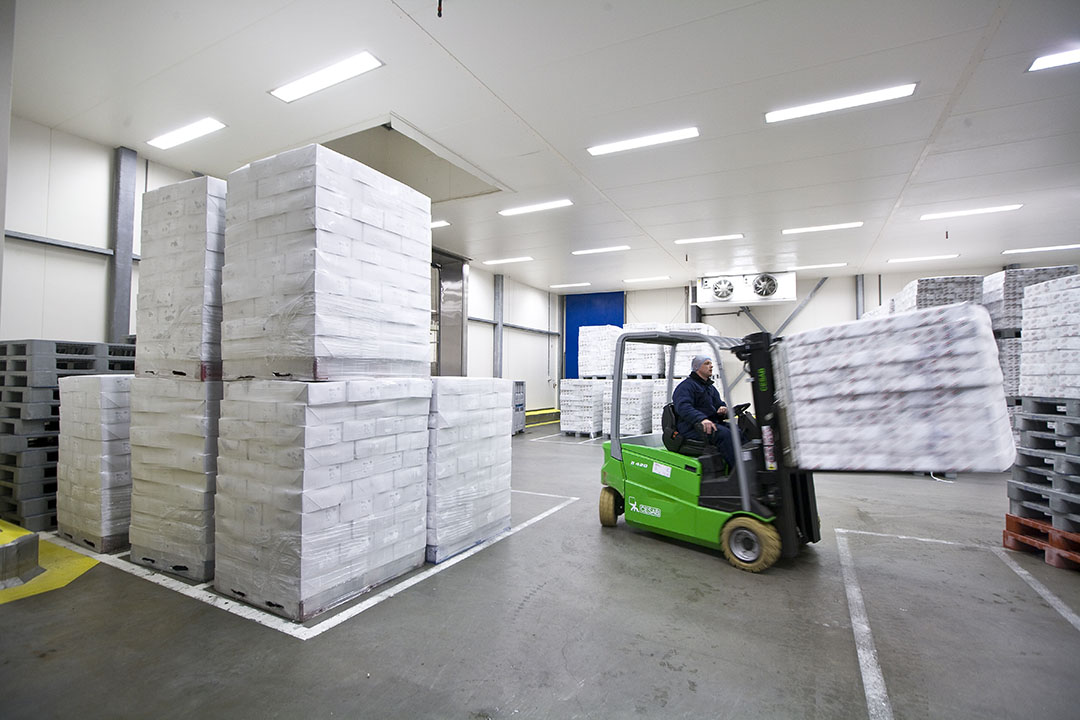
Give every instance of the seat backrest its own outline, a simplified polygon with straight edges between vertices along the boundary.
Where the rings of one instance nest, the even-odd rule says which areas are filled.
[[[663,440],[665,448],[670,451],[694,457],[700,456],[704,450],[704,442],[687,438],[677,430],[678,417],[675,411],[674,403],[670,402],[664,406],[661,418],[663,434]]]

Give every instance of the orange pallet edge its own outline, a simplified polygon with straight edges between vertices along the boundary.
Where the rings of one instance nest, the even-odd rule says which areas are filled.
[[[1051,524],[1043,521],[1006,514],[1006,528],[1003,532],[1003,546],[1008,549],[1031,552],[1041,549],[1044,553],[1044,560],[1052,566],[1069,569],[1080,569],[1080,533],[1071,533],[1053,528]]]

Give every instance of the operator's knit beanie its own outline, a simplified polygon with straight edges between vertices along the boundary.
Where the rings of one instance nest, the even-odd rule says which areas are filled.
[[[692,358],[691,366],[692,372],[696,372],[703,363],[711,361],[711,359],[707,356],[697,355]]]

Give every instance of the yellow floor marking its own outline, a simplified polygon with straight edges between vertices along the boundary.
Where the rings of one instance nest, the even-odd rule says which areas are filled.
[[[39,540],[39,564],[45,571],[23,584],[12,588],[0,590],[0,605],[23,598],[64,587],[96,565],[99,561],[43,540]],[[0,522],[0,544],[9,542],[19,535],[30,534],[20,528]],[[17,532],[13,532],[10,528],[14,528]]]
[[[16,525],[0,520],[0,545],[3,545],[16,539],[21,536],[31,534],[30,532]]]

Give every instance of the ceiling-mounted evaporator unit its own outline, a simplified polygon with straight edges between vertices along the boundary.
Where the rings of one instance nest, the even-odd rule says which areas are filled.
[[[733,306],[756,305],[780,302],[790,302],[796,300],[796,280],[794,271],[773,273],[758,273],[735,275],[725,275],[699,278],[694,288],[693,303],[703,308],[723,306]]]

